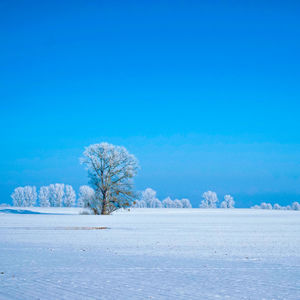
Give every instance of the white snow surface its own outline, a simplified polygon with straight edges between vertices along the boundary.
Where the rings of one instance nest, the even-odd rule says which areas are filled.
[[[118,212],[110,216],[79,215],[79,208],[0,208],[0,299],[186,299],[300,299],[300,212],[294,211],[238,209],[136,209]],[[96,229],[92,227],[108,227],[108,229]]]

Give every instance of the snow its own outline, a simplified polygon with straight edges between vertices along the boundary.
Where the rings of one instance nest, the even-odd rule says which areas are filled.
[[[300,299],[300,213],[296,211],[236,209],[136,209],[118,212],[110,216],[79,215],[80,208],[46,208],[0,208],[0,299]],[[94,227],[108,227],[108,229],[95,230]]]

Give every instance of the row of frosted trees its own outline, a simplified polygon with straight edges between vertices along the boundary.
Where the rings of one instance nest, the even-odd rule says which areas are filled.
[[[90,187],[86,185],[80,186],[79,190],[78,199],[72,186],[59,183],[51,184],[47,186],[42,186],[38,192],[35,186],[17,187],[14,191],[11,196],[13,200],[13,205],[19,207],[30,207],[34,206],[49,207],[71,207],[76,206],[83,207],[87,207],[95,200],[95,191]],[[138,197],[139,199],[134,202],[133,206],[141,208],[159,208],[163,207],[168,208],[192,208],[189,199],[173,200],[169,197],[162,201],[159,200],[156,196],[156,191],[148,187],[146,190],[140,193]]]
[[[13,206],[24,207],[29,207],[37,205],[43,207],[70,207],[75,206],[84,207],[89,200],[94,197],[94,190],[88,186],[84,185],[80,187],[79,191],[78,198],[76,198],[76,194],[72,186],[65,184],[58,183],[54,184],[51,184],[47,186],[42,186],[38,192],[35,186],[17,187],[14,191],[11,196],[13,201]]]
[[[90,187],[86,185],[80,186],[78,197],[76,197],[76,193],[71,185],[59,183],[51,184],[47,186],[42,186],[38,192],[35,186],[17,187],[14,191],[11,196],[13,200],[13,205],[20,207],[29,207],[37,205],[43,207],[71,207],[75,206],[84,207],[88,207],[95,200],[95,191]],[[168,197],[161,201],[157,197],[157,192],[150,188],[148,188],[138,194],[138,199],[134,202],[133,207],[140,208],[192,208],[192,206],[189,199],[184,198],[180,200],[178,199],[173,200],[169,197]],[[203,198],[199,207],[204,208],[214,208],[218,207],[218,198],[216,192],[209,191],[202,194],[202,199]],[[219,207],[224,208],[233,208],[235,203],[232,196],[226,195],[221,203]]]
[[[140,200],[136,200],[134,207],[143,208],[162,208],[160,207],[167,208],[193,208],[189,200],[189,199],[184,198],[180,200],[178,199],[173,200],[169,197],[168,197],[161,201],[156,197],[156,191],[150,188],[148,188],[141,193]],[[232,196],[228,195],[225,195],[224,200],[218,205],[219,201],[216,192],[208,191],[204,193],[203,192],[201,204],[198,206],[201,208],[215,208],[219,207],[224,208],[234,208],[235,202]]]
[[[219,200],[217,195],[215,192],[211,191],[206,191],[208,192],[204,192],[202,196],[202,200],[199,206],[201,208],[218,208],[216,207],[225,208],[234,208],[235,203],[234,198],[230,195],[226,195],[225,194],[224,199],[219,205]]]
[[[274,209],[275,210],[300,210],[300,204],[298,202],[294,202],[290,205],[284,206],[282,206],[278,204],[277,203],[272,206],[272,205],[273,204],[264,202],[259,205],[256,205],[250,208],[255,209],[265,209],[270,210]]]
[[[11,196],[13,200],[13,205],[20,207],[28,207],[37,205],[43,207],[74,207],[72,206],[86,207],[95,200],[95,191],[90,187],[86,185],[80,186],[78,196],[76,198],[76,193],[71,185],[57,183],[41,187],[38,192],[35,186],[31,186],[19,187],[15,189]],[[132,207],[141,208],[193,208],[189,200],[189,199],[184,198],[180,200],[178,199],[173,200],[169,197],[168,197],[161,201],[157,197],[157,192],[151,188],[147,188],[139,194],[138,198]],[[201,208],[234,208],[235,202],[232,196],[228,195],[224,195],[224,199],[220,204],[217,194],[211,191],[208,191],[202,194],[202,200],[199,206]],[[269,203],[264,202],[259,205],[256,205],[251,208],[256,209],[292,210],[300,210],[300,205],[297,201],[291,204],[293,205],[283,206],[276,204],[273,206]]]
[[[169,197],[168,197],[162,201],[160,201],[157,197],[157,192],[150,188],[146,189],[140,193],[139,200],[135,200],[134,207],[139,208],[191,208],[192,206],[189,200],[189,199],[184,198],[180,200],[178,199],[173,200]]]
[[[256,205],[250,208],[257,209],[267,209],[272,210],[270,209],[279,210],[300,210],[300,205],[298,202],[294,202],[290,205],[285,206],[281,206],[277,203],[272,206],[272,204],[263,202],[259,205]],[[216,193],[211,191],[210,191],[203,193],[202,198],[203,198],[199,207],[202,208],[214,208],[218,207],[218,203],[219,201]],[[235,202],[232,196],[228,195],[224,195],[224,200],[220,203],[219,207],[222,208],[234,208]]]

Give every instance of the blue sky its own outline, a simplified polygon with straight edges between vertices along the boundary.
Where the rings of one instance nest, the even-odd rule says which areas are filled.
[[[106,141],[124,146],[139,158],[141,168],[135,184],[139,190],[148,187],[156,188],[159,197],[189,197],[195,205],[200,202],[201,194],[210,189],[222,196],[228,192],[236,198],[237,206],[244,207],[264,201],[277,202],[283,205],[300,199],[300,86],[300,2],[294,1],[190,1],[1,1],[0,6],[0,97],[1,101],[0,120],[1,131],[0,148],[0,202],[9,202],[13,187],[30,184],[38,186],[58,182],[72,184],[76,189],[87,182],[86,172],[78,162],[84,147],[92,143]]]

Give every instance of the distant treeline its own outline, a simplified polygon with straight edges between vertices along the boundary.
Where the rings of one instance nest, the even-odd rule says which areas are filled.
[[[24,207],[36,206],[47,207],[73,207],[75,206],[84,207],[85,202],[94,195],[94,190],[88,186],[84,185],[79,187],[79,193],[77,198],[75,191],[71,185],[64,184],[60,183],[56,183],[41,187],[38,192],[35,186],[17,187],[14,191],[11,196],[13,201],[13,206]]]
[[[264,202],[259,205],[252,206],[251,208],[254,209],[262,209],[273,210],[271,209],[278,210],[300,210],[300,204],[298,202],[294,202],[290,205],[285,206],[281,206],[278,204],[277,203],[272,206],[272,204]]]
[[[88,207],[96,199],[97,195],[94,189],[86,185],[80,186],[78,196],[72,186],[67,184],[58,183],[40,187],[38,192],[35,186],[16,187],[11,196],[13,200],[13,205],[19,207],[41,206],[42,207]],[[148,188],[143,191],[138,193],[137,200],[133,203],[132,207],[139,208],[192,208],[190,200],[186,198],[173,200],[169,197],[162,200],[157,199],[157,192],[150,188]],[[230,195],[225,195],[223,201],[219,203],[218,195],[212,191],[207,191],[202,194],[202,198],[199,207],[202,208],[234,208],[235,204],[234,198]],[[259,205],[256,205],[250,208],[257,209],[293,210],[300,210],[300,204],[295,202],[287,206],[280,206],[278,203],[273,206],[269,203],[264,202]]]

